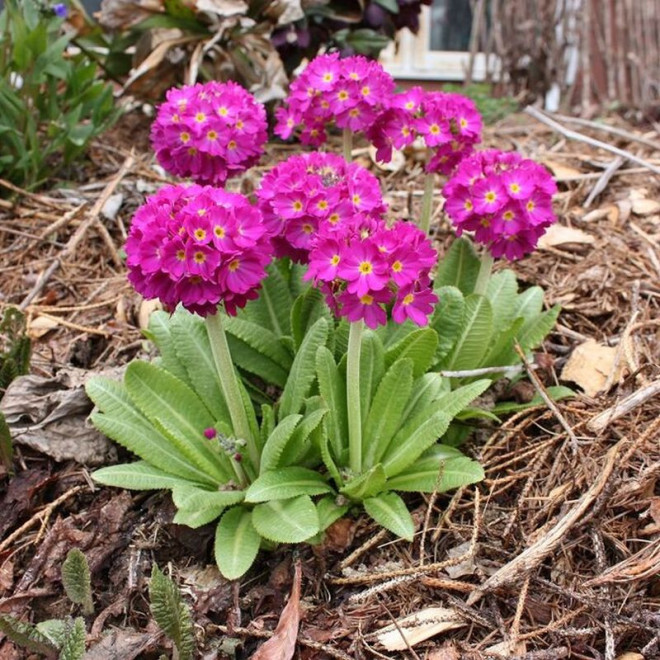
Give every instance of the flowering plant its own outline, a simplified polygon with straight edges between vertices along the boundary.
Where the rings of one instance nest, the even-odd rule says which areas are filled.
[[[517,362],[516,341],[525,353],[540,343],[555,321],[558,308],[542,312],[542,290],[535,286],[519,294],[515,276],[507,269],[491,275],[493,254],[479,258],[467,237],[458,238],[441,261],[424,230],[408,222],[388,221],[378,179],[359,166],[327,152],[292,156],[264,174],[254,205],[244,196],[200,184],[165,186],[136,212],[126,246],[130,282],[146,297],[159,298],[167,311],[153,314],[148,332],[161,354],[156,363],[137,361],[128,366],[123,383],[94,378],[87,389],[98,408],[92,418],[97,427],[138,455],[141,462],[103,468],[93,474],[99,482],[126,488],[170,488],[178,510],[174,521],[196,527],[218,519],[214,552],[222,574],[234,579],[247,571],[263,544],[319,541],[324,530],[352,507],[361,506],[378,524],[410,540],[415,527],[401,492],[438,492],[481,480],[482,468],[458,450],[466,420],[494,414],[470,406],[498,375]],[[496,255],[521,256],[510,244],[532,245],[527,233],[550,223],[549,201],[553,188],[544,170],[517,156],[485,151],[463,161],[446,186],[447,209],[460,231],[473,231]],[[359,128],[351,108],[373,119],[386,101],[370,102],[390,85],[359,59],[323,56],[306,68],[285,112],[295,123],[308,120],[322,131],[332,115],[340,127]],[[416,132],[435,137],[434,124],[451,142],[451,158],[468,155],[481,125],[458,100],[445,95],[411,110]],[[195,100],[182,115],[176,100],[194,92],[170,92],[169,129],[153,128],[166,149],[180,148],[180,124],[196,120]],[[357,69],[368,78],[368,95],[350,74]],[[218,127],[220,144],[236,129],[227,125]],[[522,215],[506,225],[508,208]],[[499,207],[491,206],[490,193],[498,195]],[[213,172],[230,170],[226,160]],[[231,115],[242,116],[251,101]],[[344,89],[351,100],[338,97]]]

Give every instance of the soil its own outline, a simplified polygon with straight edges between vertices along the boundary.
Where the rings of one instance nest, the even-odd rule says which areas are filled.
[[[71,547],[81,548],[90,563],[95,613],[86,617],[88,658],[174,658],[172,645],[150,616],[147,583],[154,562],[177,582],[193,614],[200,658],[247,658],[273,633],[293,585],[294,566],[302,567],[301,619],[295,658],[422,658],[444,660],[495,658],[640,660],[660,657],[660,313],[660,177],[639,164],[622,161],[607,180],[605,175],[615,156],[605,150],[566,138],[521,113],[486,130],[485,145],[517,150],[550,166],[559,182],[558,227],[575,233],[554,234],[543,248],[513,266],[522,286],[541,285],[548,305],[562,304],[559,322],[535,358],[537,379],[545,386],[563,383],[575,388],[576,397],[512,414],[502,425],[483,425],[464,449],[486,467],[486,481],[450,494],[412,499],[420,530],[412,544],[383,533],[365,518],[339,520],[321,546],[262,552],[255,567],[237,584],[222,579],[212,561],[213,528],[193,530],[172,523],[174,509],[168,494],[124,492],[92,483],[90,462],[106,462],[116,449],[79,463],[74,457],[84,449],[73,444],[64,457],[47,444],[37,451],[15,438],[13,473],[0,466],[0,612],[34,622],[81,612],[64,597],[59,568]],[[33,343],[31,374],[48,377],[82,368],[86,374],[120,366],[152,350],[141,333],[152,304],[141,301],[126,281],[121,249],[134,209],[167,178],[154,164],[148,143],[149,120],[138,108],[95,144],[88,163],[48,190],[33,194],[0,185],[12,196],[0,201],[0,311],[11,305],[22,306]],[[623,136],[582,125],[577,130],[660,166],[660,131],[608,118]],[[400,170],[379,172],[395,215],[414,218],[421,198],[423,174],[413,153]],[[399,651],[387,651],[375,634],[382,628],[420,611],[438,634]],[[598,386],[589,380],[589,367],[602,358],[590,351],[589,340],[608,348],[612,360]],[[587,353],[574,383],[562,381],[562,371],[578,345]],[[453,237],[448,221],[438,209],[433,232],[441,251]],[[0,659],[28,658],[28,654],[0,636]],[[264,164],[289,155],[292,147],[272,145]],[[525,402],[535,394],[534,384],[523,382],[512,394]],[[234,184],[248,193],[258,180],[259,170]],[[366,149],[358,149],[355,156],[374,170]],[[618,406],[633,397],[621,415]]]

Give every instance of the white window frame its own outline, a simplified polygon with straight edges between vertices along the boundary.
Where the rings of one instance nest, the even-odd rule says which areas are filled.
[[[463,81],[469,64],[470,54],[466,51],[430,51],[430,22],[431,8],[424,5],[419,16],[420,26],[416,36],[406,28],[397,33],[396,40],[388,45],[381,54],[380,61],[388,72],[394,77],[399,79]],[[475,54],[472,81],[482,81],[486,79],[488,68],[486,55],[480,52]],[[491,55],[492,69],[497,73],[499,66],[499,59]]]

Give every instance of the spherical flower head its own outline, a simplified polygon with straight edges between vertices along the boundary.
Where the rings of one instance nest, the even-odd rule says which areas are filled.
[[[550,174],[543,166],[516,153],[493,150],[488,150],[475,153],[461,161],[453,175],[442,190],[446,200],[445,209],[460,236],[463,231],[473,232],[476,241],[485,245],[494,257],[504,257],[510,260],[518,259],[534,250],[539,238],[556,219],[552,206],[552,196],[557,190],[556,185]]]
[[[385,163],[392,159],[392,148],[401,149],[413,143],[415,139],[422,138],[426,146],[430,151],[430,157],[426,168],[428,172],[436,172],[447,176],[481,139],[482,124],[480,116],[473,101],[466,97],[456,93],[428,92],[416,86],[405,92],[391,97],[388,107],[372,123],[367,132],[367,136],[377,149],[377,158]]]
[[[277,111],[275,133],[284,139],[288,139],[297,128],[301,128],[300,141],[317,147],[326,140],[326,127],[333,122],[340,128],[347,128],[354,132],[365,131],[380,112],[384,110],[394,89],[394,81],[379,63],[359,55],[341,59],[337,53],[317,56],[290,85],[289,95],[284,106]]]
[[[255,298],[272,253],[270,238],[260,212],[244,196],[208,186],[167,185],[150,198],[135,213],[126,245],[128,278],[138,292],[147,299],[159,298],[166,309],[173,309],[179,304],[202,316],[215,313],[219,303],[223,303],[228,314],[233,315],[251,299]]]
[[[158,161],[165,170],[177,176],[188,177],[203,185],[222,185],[227,178],[239,174],[258,162],[264,150],[264,145],[267,139],[267,123],[265,109],[250,93],[234,82],[223,83],[212,81],[207,83],[170,89],[166,96],[166,101],[160,106],[151,130],[151,139]]]
[[[359,214],[364,218],[379,219],[386,210],[378,180],[364,168],[354,163],[347,163],[342,157],[329,153],[313,153],[293,156],[277,165],[264,176],[256,193],[259,208],[272,235],[276,256],[285,256],[302,263],[307,263],[309,252],[312,248],[322,224],[327,223],[330,228],[339,226],[347,219]]]
[[[392,319],[399,324],[410,318],[417,325],[426,325],[437,299],[430,287],[429,273],[436,261],[436,254],[425,234],[414,225],[400,221],[389,226],[382,220],[367,219],[356,213],[338,228],[330,226],[327,221],[321,225],[316,242],[310,253],[309,267],[304,279],[312,280],[323,293],[330,307],[335,314],[352,322],[363,320],[368,327],[373,328],[387,323],[388,311],[393,304]]]

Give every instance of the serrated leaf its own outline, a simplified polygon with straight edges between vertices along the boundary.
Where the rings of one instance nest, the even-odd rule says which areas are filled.
[[[522,317],[527,321],[534,319],[542,312],[544,293],[542,288],[538,286],[533,286],[520,293],[516,301],[514,317]]]
[[[515,275],[511,270],[506,269],[491,275],[488,281],[486,291],[486,297],[489,299],[493,313],[493,332],[498,333],[508,327],[515,317],[515,306],[518,286]]]
[[[316,504],[317,512],[319,520],[319,531],[322,532],[324,531],[337,520],[343,516],[347,512],[349,508],[348,504],[337,505],[335,496],[327,496],[320,499]]]
[[[288,466],[300,464],[300,462],[309,452],[312,442],[312,436],[322,423],[324,418],[328,415],[329,411],[326,407],[322,399],[318,396],[318,406],[323,406],[311,411],[312,399],[306,399],[306,406],[305,415],[300,423],[295,429],[290,439],[285,446],[278,463],[282,466]]]
[[[409,541],[413,540],[415,528],[411,515],[402,499],[395,493],[389,492],[384,493],[372,498],[366,499],[363,503],[365,510],[376,522],[396,535]]]
[[[397,475],[388,480],[388,487],[393,490],[407,492],[443,492],[481,481],[484,476],[483,468],[476,461],[464,456],[455,448],[442,445],[436,445],[426,452],[414,463]]]
[[[451,421],[451,417],[442,411],[437,411],[429,416],[422,410],[418,415],[414,416],[394,437],[382,461],[387,476],[391,477],[397,474],[410,465],[426,450],[445,433]]]
[[[466,296],[474,291],[480,266],[480,261],[470,240],[465,237],[455,239],[449,250],[439,264],[434,282],[434,288],[446,286],[453,286],[457,288]]]
[[[360,394],[361,416],[363,425],[367,418],[371,402],[385,370],[384,348],[378,336],[372,330],[364,330],[362,337],[360,351]]]
[[[353,478],[340,489],[340,493],[353,500],[360,501],[380,493],[383,489],[387,480],[383,467],[379,462],[366,472]]]
[[[231,354],[236,365],[243,370],[256,375],[260,378],[279,387],[284,387],[292,362],[291,355],[284,347],[276,334],[257,324],[237,317],[226,317],[223,321]]]
[[[330,350],[321,345],[316,354],[316,370],[320,394],[329,410],[329,414],[327,422],[329,442],[337,459],[341,456],[348,433],[346,387],[344,378],[340,377],[339,371]]]
[[[214,549],[216,562],[220,571],[225,578],[232,580],[238,579],[247,572],[252,565],[258,553],[262,539],[252,523],[252,511],[242,507],[234,507],[225,513],[221,519],[216,529]]]
[[[175,515],[172,521],[174,524],[183,525],[195,529],[203,526],[215,520],[220,517],[225,508],[221,506],[211,506],[196,510],[178,510]]]
[[[286,336],[291,334],[290,312],[293,302],[289,286],[275,263],[271,263],[266,269],[268,274],[262,281],[257,300],[250,301],[246,307],[245,311],[250,320],[273,333],[278,337]]]
[[[539,346],[555,325],[557,319],[560,311],[560,305],[555,305],[554,307],[541,314],[525,323],[520,330],[517,338],[523,352],[527,352]]]
[[[150,315],[149,319],[148,330],[145,334],[156,346],[159,350],[160,358],[160,363],[162,367],[180,380],[187,384],[191,383],[188,377],[189,373],[185,366],[185,364],[179,357],[176,347],[177,341],[173,334],[173,320],[170,314],[161,310],[156,310]],[[182,313],[187,314],[191,314],[183,309],[180,313],[177,309],[177,314]]]
[[[251,503],[258,503],[277,500],[289,499],[303,495],[317,495],[332,492],[332,488],[318,472],[301,467],[283,467],[275,470],[263,473],[251,484],[245,495],[245,501]]]
[[[86,633],[84,620],[81,618],[76,618],[72,623],[65,628],[62,645],[60,649],[59,660],[81,660],[85,654],[86,646]]]
[[[519,358],[516,353],[514,347],[514,341],[519,332],[525,320],[521,317],[514,320],[509,327],[499,333],[491,343],[487,352],[482,359],[479,367],[494,366],[503,366],[515,364],[519,362]],[[494,374],[494,378],[499,377]]]
[[[159,469],[144,461],[138,461],[134,463],[111,466],[94,471],[91,475],[93,479],[99,483],[110,486],[134,490],[153,490],[170,489],[176,486],[191,485],[202,485],[200,484],[192,484],[187,480]]]
[[[280,467],[280,460],[285,448],[298,424],[302,420],[302,415],[298,414],[291,414],[284,418],[275,428],[268,438],[262,450],[259,471],[260,474],[273,470]]]
[[[492,312],[490,304],[486,297],[476,294],[470,294],[465,300],[465,309],[462,324],[461,333],[450,353],[442,362],[444,370],[459,370],[477,368],[487,351],[492,334]]]
[[[330,476],[338,487],[343,486],[343,480],[330,450],[328,434],[324,432],[320,434],[315,434],[315,439],[318,444],[318,446],[323,464],[326,468]]]
[[[57,649],[48,637],[42,633],[34,625],[21,621],[14,617],[4,614],[0,614],[0,631],[15,644],[19,646],[35,653],[39,653],[46,657],[53,657]]]
[[[451,286],[444,286],[436,289],[435,292],[439,299],[430,320],[430,325],[438,335],[438,344],[435,357],[436,362],[442,360],[451,350],[460,335],[464,313],[465,301],[462,293],[458,288]]]
[[[50,619],[37,623],[36,625],[37,630],[46,637],[56,648],[60,648],[63,643],[68,623],[66,619]]]
[[[452,418],[459,414],[470,403],[488,389],[491,383],[490,379],[481,379],[474,382],[438,396],[435,400],[436,403],[443,412]]]
[[[172,498],[178,509],[193,511],[207,506],[220,507],[228,507],[239,503],[245,499],[245,492],[241,490],[208,490],[189,485],[175,486],[172,491]]]
[[[430,328],[419,328],[409,334],[402,340],[387,350],[385,356],[385,361],[386,367],[390,366],[396,361],[400,359],[409,358],[413,361],[413,375],[416,379],[427,372],[434,361],[435,354],[438,343],[438,337],[436,332]]]
[[[263,537],[269,540],[282,543],[296,543],[305,541],[319,532],[319,521],[316,507],[309,496],[303,495],[292,499],[273,501],[256,505],[252,513],[252,521],[257,532]]]
[[[288,379],[281,396],[279,406],[279,417],[283,418],[291,414],[300,412],[303,407],[305,399],[308,395],[316,376],[315,363],[315,358],[318,348],[326,343],[329,328],[327,320],[321,317],[308,331],[298,351],[291,367]]]
[[[331,313],[319,289],[315,287],[312,287],[296,298],[291,309],[291,330],[295,348],[299,348],[309,328],[320,318],[325,318],[330,324],[331,320]]]
[[[182,309],[174,314],[171,320],[171,331],[175,341],[175,348],[177,355],[183,364],[188,375],[188,380],[199,397],[217,421],[226,424],[231,430],[231,419],[222,389],[219,376],[214,362],[208,335],[204,322],[196,316]]]
[[[157,468],[196,483],[216,485],[212,477],[189,461],[168,439],[156,430],[134,405],[123,384],[101,377],[96,377],[87,381],[86,391],[91,400],[97,405],[102,412],[96,412],[91,415],[91,420],[98,429],[114,440]]]
[[[195,649],[195,640],[191,613],[189,607],[183,602],[180,591],[173,581],[162,573],[155,563],[152,568],[151,578],[149,582],[149,589],[150,607],[152,615],[160,627],[174,643],[177,649],[180,660],[192,660]]]
[[[416,411],[420,410],[425,408],[438,398],[443,391],[445,384],[443,377],[438,373],[427,373],[414,381],[409,397],[401,417],[401,425],[407,423],[411,416],[415,415]]]
[[[394,362],[382,379],[372,403],[363,431],[363,463],[366,468],[373,466],[381,458],[402,420],[404,410],[412,389],[413,381],[413,361],[407,357]]]
[[[93,609],[91,585],[91,576],[88,562],[86,557],[79,548],[72,548],[68,553],[61,567],[61,577],[63,586],[69,600],[82,606],[84,614],[88,615],[92,613]]]

